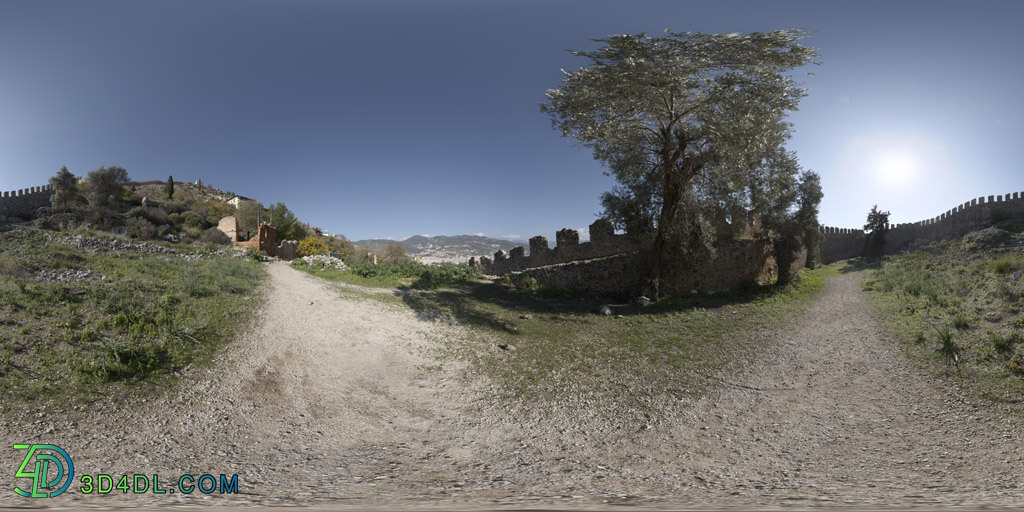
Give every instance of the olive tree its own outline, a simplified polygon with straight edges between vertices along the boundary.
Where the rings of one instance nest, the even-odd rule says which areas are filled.
[[[130,181],[127,172],[124,168],[116,166],[102,167],[89,173],[86,180],[86,193],[90,206],[97,207],[111,206],[120,202],[125,191],[124,186]]]
[[[602,162],[618,184],[601,198],[605,213],[616,225],[641,238],[650,247],[645,292],[657,296],[659,279],[670,249],[684,253],[701,249],[711,250],[718,220],[732,218],[750,203],[748,184],[764,180],[765,162],[771,160],[790,133],[784,115],[796,109],[804,91],[788,74],[794,69],[814,62],[817,51],[799,42],[808,35],[800,30],[781,30],[767,33],[729,34],[679,33],[667,30],[665,36],[616,35],[595,41],[604,46],[592,51],[571,51],[575,55],[589,59],[589,66],[564,72],[562,87],[547,91],[547,101],[540,106],[563,135],[593,149],[594,158]]]

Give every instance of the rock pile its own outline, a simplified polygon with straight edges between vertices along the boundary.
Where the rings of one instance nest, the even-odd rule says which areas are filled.
[[[106,280],[106,277],[99,273],[88,270],[60,269],[42,269],[33,273],[33,279],[40,282],[66,283],[97,280]]]
[[[227,256],[239,258],[246,258],[245,253],[240,251],[227,248],[210,252],[194,253],[180,252],[170,248],[154,244],[137,242],[128,242],[124,241],[89,237],[78,235],[58,235],[42,232],[48,240],[58,242],[87,251],[93,254],[109,250],[147,253],[176,255],[188,261],[196,261],[208,256]]]
[[[177,253],[173,249],[153,244],[130,242],[89,237],[78,235],[69,235],[63,236],[53,235],[44,232],[44,234],[49,240],[64,243],[68,245],[88,251],[94,254],[102,250],[117,250],[148,253],[166,253],[170,254]]]
[[[347,270],[347,267],[341,259],[331,256],[325,255],[310,255],[302,258],[302,260],[308,264],[318,263],[326,266],[330,266],[340,270]]]

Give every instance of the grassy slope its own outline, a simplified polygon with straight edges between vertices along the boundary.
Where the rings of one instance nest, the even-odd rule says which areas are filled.
[[[399,296],[375,294],[378,300],[402,301],[424,319],[448,321],[469,327],[470,338],[439,340],[443,349],[440,359],[468,361],[469,373],[489,377],[495,386],[493,398],[509,403],[558,403],[560,407],[580,407],[603,414],[630,417],[643,424],[669,404],[686,402],[707,392],[711,384],[742,368],[754,358],[765,336],[796,320],[823,288],[824,279],[837,270],[828,267],[802,273],[797,283],[782,289],[771,287],[706,297],[676,297],[645,308],[638,305],[613,305],[613,316],[597,312],[603,302],[588,296],[549,290],[524,291],[491,283],[470,282],[430,291],[406,289]],[[312,273],[331,280],[352,283],[353,277],[344,272],[325,271]],[[499,349],[498,344],[515,346],[514,351]]]
[[[204,362],[241,327],[258,307],[258,283],[266,273],[255,261],[208,255],[197,261],[187,261],[175,254],[117,253],[103,250],[93,253],[44,238],[40,230],[16,229],[0,234],[0,394],[21,402],[46,401],[91,400],[90,395],[121,393],[127,391],[154,390],[181,369]],[[91,270],[108,278],[66,283],[49,283],[33,280],[32,271],[45,270]]]
[[[976,394],[997,402],[1018,403],[1024,398],[1024,317],[1020,314],[1024,306],[1024,235],[1004,235],[988,242],[970,235],[960,240],[935,242],[915,252],[883,258],[863,287],[872,293],[877,310],[890,329],[905,342],[906,352],[925,367]]]

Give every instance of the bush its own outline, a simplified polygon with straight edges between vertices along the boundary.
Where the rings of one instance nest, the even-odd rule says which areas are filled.
[[[125,223],[125,234],[132,238],[146,240],[152,239],[156,233],[156,229],[154,225],[146,219],[135,217],[130,217]]]
[[[164,204],[163,208],[168,214],[179,213],[183,213],[189,210],[187,205],[183,202],[179,201],[172,201]]]
[[[418,280],[413,285],[418,288],[429,289],[437,288],[441,284],[472,280],[480,277],[475,269],[466,264],[440,263],[440,264],[427,266],[421,273]]]
[[[990,264],[994,272],[998,274],[1004,274],[1024,270],[1024,260],[1013,257],[1007,256],[992,260]]]
[[[1007,367],[1011,372],[1015,374],[1024,376],[1024,357],[1021,356],[1021,354],[1015,354],[1012,358],[1007,365]]]
[[[191,228],[200,231],[216,225],[208,222],[207,218],[192,211],[181,214],[181,223],[186,228]]]
[[[168,223],[169,218],[167,213],[162,208],[150,206],[137,206],[128,211],[127,216],[130,218],[142,218],[147,220],[154,225],[163,225]]]
[[[215,227],[212,227],[202,232],[200,236],[200,242],[221,245],[227,245],[231,243],[231,239],[226,234]]]
[[[108,230],[120,221],[122,217],[120,213],[110,208],[104,207],[94,207],[88,209],[85,214],[85,222],[94,228]]]
[[[987,335],[988,340],[994,350],[1000,354],[1008,354],[1012,353],[1014,344],[1019,341],[1018,336],[1014,333],[1008,336],[1004,336],[1003,334],[989,331]]]
[[[535,290],[539,288],[539,284],[537,280],[532,276],[529,275],[522,278],[519,283],[518,287],[523,290]]]
[[[329,248],[326,242],[320,237],[311,236],[305,238],[299,242],[296,250],[298,258],[299,257],[321,254],[326,254],[329,252]]]

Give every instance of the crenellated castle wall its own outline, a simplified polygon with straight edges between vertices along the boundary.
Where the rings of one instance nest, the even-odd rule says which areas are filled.
[[[507,254],[501,250],[495,253],[493,260],[484,256],[478,261],[474,258],[469,261],[470,265],[476,266],[485,274],[498,275],[525,270],[531,268],[592,259],[632,252],[637,250],[636,244],[625,235],[615,235],[612,223],[606,219],[598,219],[589,226],[590,242],[579,243],[579,232],[573,229],[562,229],[556,233],[556,247],[548,248],[548,239],[544,236],[535,236],[529,240],[529,254],[523,246],[518,246],[510,250]]]
[[[917,240],[935,240],[959,236],[971,231],[985,226],[1000,219],[1024,218],[1024,192],[1014,192],[1001,195],[992,195],[979,197],[958,205],[935,217],[912,223],[890,224],[886,239],[885,252],[894,252],[902,249],[908,244]],[[866,236],[862,229],[848,229],[822,226],[821,231],[823,236],[820,247],[819,262],[828,263],[860,255],[864,247]]]
[[[4,220],[16,218],[21,219],[28,219],[34,216],[36,210],[41,207],[50,206],[50,198],[54,192],[50,184],[45,186],[33,187],[11,191],[3,191],[0,195],[0,220]]]
[[[496,275],[509,274],[515,283],[530,275],[543,285],[615,294],[641,292],[648,255],[628,235],[615,235],[612,223],[606,219],[599,219],[589,226],[590,242],[580,243],[577,230],[563,229],[556,233],[556,247],[548,248],[547,237],[539,236],[529,239],[529,255],[523,246],[514,247],[508,254],[498,250],[494,258],[471,259],[469,263],[485,274]],[[707,254],[694,255],[686,259],[669,260],[659,287],[662,293],[673,294],[688,293],[693,290],[726,290],[748,283],[764,283],[774,277],[775,267],[769,243],[751,239],[721,239],[716,242],[714,256]],[[806,260],[802,254],[794,266],[802,266]]]

